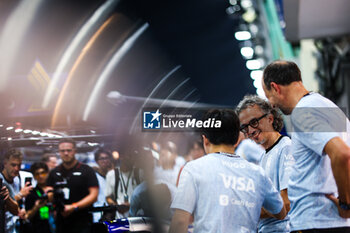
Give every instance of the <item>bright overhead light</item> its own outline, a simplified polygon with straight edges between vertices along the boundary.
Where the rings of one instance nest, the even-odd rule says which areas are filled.
[[[98,146],[99,144],[100,143],[96,143],[88,142],[88,145],[91,146]]]
[[[22,132],[27,133],[31,133],[33,131],[29,129],[27,129]]]
[[[18,133],[23,131],[23,129],[15,129],[15,132]]]
[[[10,137],[8,137],[8,141],[11,141],[13,139]]]
[[[257,15],[254,9],[255,8],[248,8],[246,12],[242,15],[242,18],[248,23],[252,23],[257,17]]]
[[[242,8],[246,9],[252,7],[253,5],[252,0],[241,0],[241,4]]]
[[[257,78],[262,78],[263,74],[263,71],[261,70],[254,70],[250,72],[250,77],[254,80],[259,79]]]
[[[249,47],[242,47],[240,50],[242,56],[247,59],[251,59],[253,57],[254,53],[254,52],[253,48]]]
[[[246,63],[246,67],[250,70],[256,70],[261,69],[264,65],[264,61],[261,59],[255,59],[251,60],[248,60]]]
[[[229,15],[233,14],[235,12],[233,8],[232,7],[228,7],[227,9],[226,7],[226,13]]]
[[[252,23],[250,24],[249,25],[249,30],[253,35],[257,35],[259,31],[259,27],[256,25],[258,24]]]
[[[15,127],[9,126],[11,127],[7,127],[6,130],[11,130]]]
[[[259,56],[263,54],[264,53],[264,49],[263,46],[259,45],[256,45],[254,49],[254,52],[257,53],[255,54]]]
[[[255,79],[253,83],[254,87],[258,89],[262,89],[262,77],[260,78]]]
[[[229,3],[232,5],[236,5],[237,4],[237,0],[229,0]]]
[[[38,131],[34,131],[36,130],[32,131],[32,134],[35,135],[40,134],[40,132]]]
[[[247,40],[251,39],[251,33],[248,31],[239,31],[235,32],[235,38],[240,41]]]

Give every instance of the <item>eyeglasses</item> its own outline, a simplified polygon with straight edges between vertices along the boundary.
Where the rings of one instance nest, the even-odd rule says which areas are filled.
[[[58,151],[61,153],[69,152],[67,153],[69,153],[73,151],[73,149],[63,149]]]
[[[244,133],[248,133],[248,126],[251,126],[253,128],[257,128],[259,125],[259,121],[263,118],[267,116],[268,115],[267,113],[258,118],[254,118],[250,120],[248,124],[244,124],[240,126],[240,131],[242,131]]]
[[[45,171],[41,171],[43,172],[35,172],[34,175],[35,176],[47,175],[49,173]]]

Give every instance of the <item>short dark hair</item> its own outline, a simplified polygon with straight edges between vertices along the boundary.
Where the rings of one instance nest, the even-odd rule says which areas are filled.
[[[221,120],[221,128],[202,128],[202,133],[209,141],[211,143],[215,145],[225,144],[228,145],[233,145],[238,141],[240,123],[237,115],[234,110],[228,109],[211,109],[204,115],[203,120],[204,121],[211,118],[215,118],[215,120]]]
[[[5,152],[4,157],[5,160],[9,160],[11,158],[18,159],[22,160],[23,158],[23,156],[21,152],[13,148],[9,149],[9,150]]]
[[[60,138],[58,145],[62,144],[63,143],[71,143],[75,149],[76,147],[76,142],[71,138],[62,138],[61,140]]]
[[[263,78],[264,84],[266,87],[266,89],[270,90],[271,88],[271,82],[275,82],[277,84],[284,85],[288,85],[293,82],[297,82],[302,81],[300,69],[298,67],[294,62],[290,61],[288,61],[276,60],[268,65],[264,70],[263,74]]]
[[[96,162],[98,161],[100,156],[102,153],[107,154],[110,159],[114,158],[113,157],[111,152],[105,149],[101,148],[97,150],[94,154],[94,158]]]
[[[276,109],[272,107],[270,103],[256,95],[246,95],[239,103],[236,109],[238,115],[244,110],[255,105],[256,105],[261,109],[263,113],[268,114],[272,114],[274,118],[272,125],[274,130],[278,132],[282,131],[283,125],[283,119],[281,113]]]
[[[35,171],[37,171],[37,170],[42,168],[42,170],[43,168],[45,172],[48,172],[49,170],[47,165],[43,162],[36,162],[32,164],[30,168],[31,173],[34,175]]]

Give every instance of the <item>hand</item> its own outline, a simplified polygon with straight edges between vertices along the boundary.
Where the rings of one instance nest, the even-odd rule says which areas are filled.
[[[20,209],[18,213],[19,218],[22,219],[26,219],[27,215],[26,217],[26,213],[25,209]]]
[[[46,205],[47,204],[47,200],[38,199],[37,201],[36,199],[35,205],[39,208],[40,208]]]
[[[73,213],[75,208],[73,205],[66,205],[65,204],[64,209],[61,213],[62,216],[65,217],[66,217]]]
[[[329,194],[324,195],[329,199],[334,202],[338,209],[339,215],[343,218],[350,218],[350,210],[345,210],[341,208],[340,207],[339,203],[339,199],[334,196],[335,195]]]
[[[9,197],[9,192],[7,188],[5,187],[7,186],[3,186],[1,189],[0,194],[2,198],[2,199],[6,201]]]
[[[122,214],[123,214],[128,211],[129,211],[130,207],[130,203],[126,202],[124,203],[123,203],[119,205],[117,205],[117,211]]]
[[[31,182],[27,182],[25,186],[26,187],[24,187],[20,190],[21,196],[26,197],[30,192],[33,188],[30,183]]]

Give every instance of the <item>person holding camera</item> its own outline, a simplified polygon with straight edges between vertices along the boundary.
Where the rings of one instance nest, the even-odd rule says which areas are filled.
[[[48,198],[47,193],[53,189],[48,188],[46,185],[47,176],[49,171],[48,167],[45,163],[41,162],[37,162],[31,165],[31,171],[34,177],[37,182],[37,185],[30,193],[26,198],[25,203],[25,208],[27,212],[27,217],[30,221],[30,226],[31,232],[40,233],[52,233],[50,226],[49,219],[50,218],[51,206],[48,206]]]
[[[18,218],[25,219],[26,213],[24,209],[19,209],[19,202],[28,195],[32,187],[28,183],[25,187],[21,188],[20,185],[19,179],[15,179],[19,174],[23,156],[21,152],[20,152],[15,149],[10,149],[4,154],[3,165],[3,169],[0,174],[0,178],[3,180],[3,184],[7,189],[9,193],[10,199],[6,199],[8,203],[11,207],[12,211],[7,211],[5,214],[5,233],[16,233],[16,222]]]
[[[92,215],[87,211],[97,199],[99,191],[99,187],[95,172],[91,167],[78,161],[75,157],[76,149],[76,144],[74,140],[70,139],[61,139],[58,146],[60,156],[62,160],[62,164],[51,170],[47,181],[47,185],[54,188],[53,196],[50,192],[49,199],[53,198],[53,202],[57,213],[56,220],[57,233],[90,233],[90,229],[92,224]]]

